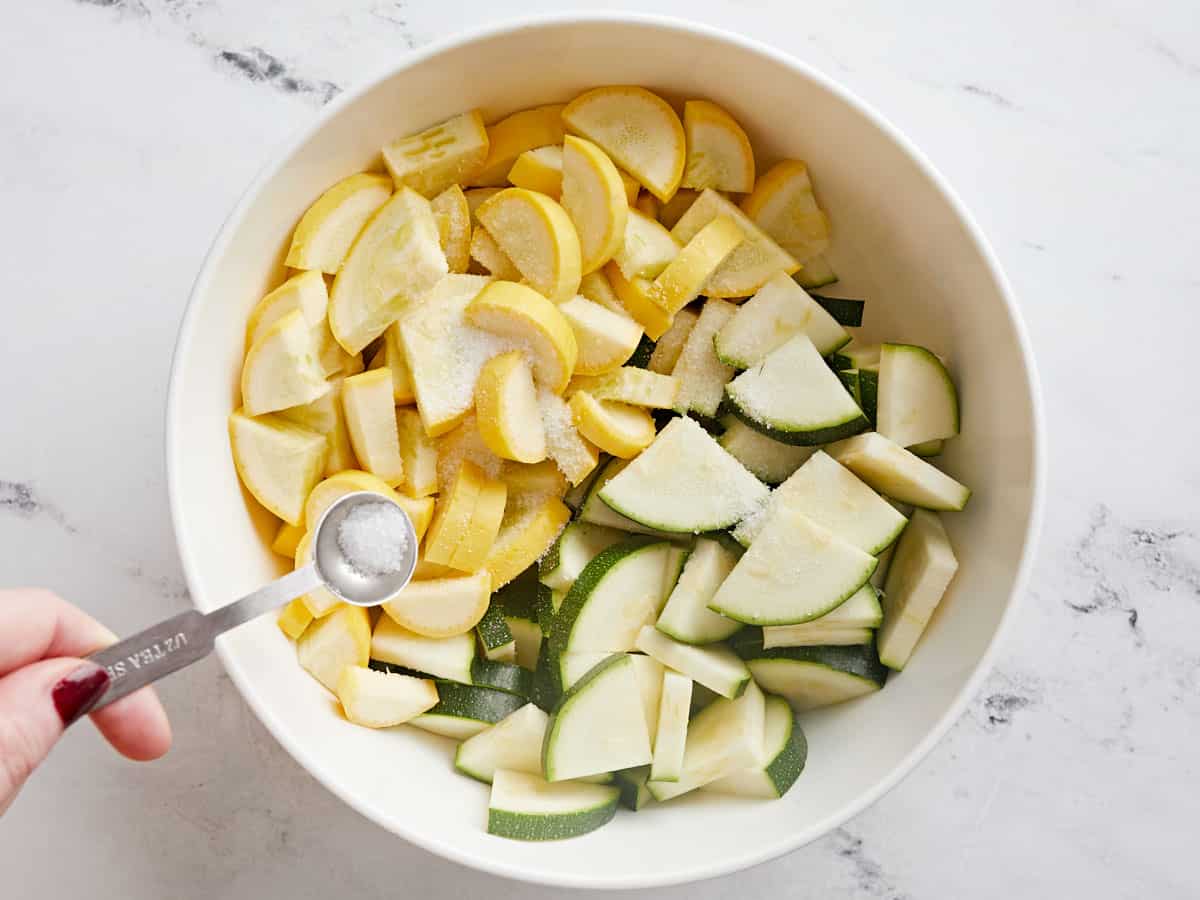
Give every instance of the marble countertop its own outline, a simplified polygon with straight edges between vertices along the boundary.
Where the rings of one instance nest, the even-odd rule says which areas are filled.
[[[1189,394],[1200,297],[1195,261],[1200,222],[1200,17],[1186,0],[1084,0],[1080,2],[780,4],[756,0],[644,0],[635,7],[686,16],[772,42],[841,80],[910,134],[956,187],[991,239],[1016,288],[1038,354],[1051,433],[1046,527],[1029,592],[990,677],[959,723],[910,777],[872,808],[819,842],[744,874],[655,893],[670,898],[821,896],[834,900],[1045,897],[1190,899],[1200,893],[1193,853],[1200,808],[1200,532],[1195,511],[1200,490],[1200,423]],[[224,215],[275,147],[340,91],[409,49],[461,27],[559,6],[551,1],[437,4],[387,0],[299,0],[251,3],[216,0],[45,0],[6,4],[0,15],[0,209],[0,265],[6,274],[0,378],[6,394],[0,455],[0,583],[46,583],[125,633],[188,604],[166,508],[162,416],[172,345],[193,276]],[[375,898],[409,896],[557,897],[566,894],[497,880],[430,856],[369,824],[314,782],[253,718],[214,659],[163,684],[178,736],[174,752],[145,769],[118,760],[89,728],[74,729],[0,824],[0,865],[7,897]]]

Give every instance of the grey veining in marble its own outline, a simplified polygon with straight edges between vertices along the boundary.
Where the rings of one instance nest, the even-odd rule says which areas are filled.
[[[620,5],[696,18],[771,42],[823,69],[869,100],[921,146],[956,187],[995,245],[1019,295],[1040,361],[1050,430],[1049,510],[1033,581],[992,673],[960,722],[914,773],[871,809],[812,846],[739,876],[654,893],[669,900],[821,895],[832,900],[1009,900],[1012,896],[1182,899],[1200,896],[1194,848],[1200,814],[1200,419],[1193,393],[1200,299],[1196,252],[1200,215],[1200,19],[1191,0],[1082,0],[1078,2],[781,4],[755,0],[650,0]],[[0,459],[0,583],[47,583],[124,632],[188,606],[167,514],[162,456],[163,408],[172,343],[191,281],[222,218],[273,148],[339,91],[440,34],[557,3],[294,0],[286,4],[221,0],[41,0],[0,9],[0,166],[0,263],[5,273],[0,369],[5,398]],[[142,769],[115,758],[86,727],[72,732],[0,824],[4,897],[358,898],[564,895],[489,878],[437,859],[378,830],[327,793],[275,745],[212,660],[164,684],[178,743],[167,759]],[[57,854],[61,841],[80,849],[69,866]]]

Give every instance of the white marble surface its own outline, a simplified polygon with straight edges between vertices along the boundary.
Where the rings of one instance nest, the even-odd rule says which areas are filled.
[[[742,875],[658,893],[677,898],[823,896],[828,898],[1197,897],[1200,881],[1192,855],[1200,816],[1200,532],[1195,513],[1200,483],[1193,346],[1200,323],[1200,279],[1194,266],[1200,223],[1200,19],[1191,0],[806,4],[656,0],[635,5],[742,31],[800,56],[856,90],[921,144],[973,209],[1010,273],[1032,333],[1044,382],[1051,441],[1048,517],[1031,589],[991,676],[951,735],[889,796],[823,841]],[[0,266],[5,273],[0,374],[5,396],[0,462],[0,583],[47,583],[125,632],[188,604],[167,516],[162,451],[163,410],[171,346],[190,283],[225,213],[274,147],[333,95],[408,50],[457,28],[558,4],[355,0],[41,0],[0,4]],[[363,821],[304,773],[253,718],[213,660],[161,688],[176,725],[177,746],[165,760],[143,769],[115,758],[88,727],[74,729],[0,825],[0,893],[7,897],[351,898],[563,895],[489,878],[425,854]]]

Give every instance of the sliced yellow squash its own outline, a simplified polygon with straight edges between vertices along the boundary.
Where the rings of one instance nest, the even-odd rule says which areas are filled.
[[[772,277],[780,272],[792,275],[801,265],[734,204],[712,189],[705,189],[671,231],[676,239],[685,244],[698,234],[702,228],[719,217],[730,217],[745,236],[745,240],[734,250],[708,279],[703,290],[705,296],[722,298],[750,296]]]
[[[289,559],[294,559],[296,549],[305,532],[302,525],[295,525],[282,521],[271,544],[272,551]]]
[[[562,204],[576,230],[581,250],[581,270],[585,273],[597,270],[621,248],[629,207],[619,172],[609,157],[591,141],[573,136],[566,136],[563,147],[562,182]]]
[[[697,298],[713,274],[744,240],[745,235],[732,218],[721,216],[711,221],[692,237],[679,253],[657,277],[650,291],[650,298],[673,315]]]
[[[367,221],[391,196],[393,189],[392,178],[374,173],[359,173],[342,180],[324,192],[303,215],[296,226],[285,264],[291,268],[336,274],[355,239]]]
[[[400,593],[383,604],[383,610],[393,621],[412,632],[425,637],[444,638],[466,633],[476,626],[488,608],[490,597],[490,578],[487,572],[481,571],[472,574],[433,579],[412,581]]]
[[[620,168],[619,173],[625,190],[627,205],[634,207],[639,197],[641,190],[641,184],[636,178]]]
[[[671,327],[672,318],[665,308],[651,299],[650,292],[654,282],[640,277],[626,279],[615,262],[610,261],[604,268],[604,274],[627,314],[642,326],[647,336],[655,341]]]
[[[281,519],[293,525],[299,525],[303,519],[305,501],[323,471],[328,446],[325,436],[293,424],[277,416],[250,417],[241,409],[231,414],[229,420],[229,435],[235,467],[243,483],[259,503]]]
[[[666,228],[658,222],[637,210],[630,210],[621,246],[612,259],[627,279],[641,277],[654,279],[679,254],[680,245]]]
[[[774,166],[757,181],[753,192],[741,202],[743,211],[785,250],[801,263],[806,263],[825,252],[830,244],[830,223],[828,217],[818,204],[806,164],[798,160],[784,160]]]
[[[559,394],[565,388],[575,368],[578,351],[573,331],[557,306],[533,289],[510,281],[494,281],[482,289],[466,309],[466,318],[473,325],[514,343],[527,353],[535,380]]]
[[[346,666],[341,673],[335,689],[347,719],[356,724],[373,728],[388,728],[407,722],[435,706],[440,699],[434,680],[394,673],[383,672],[360,666]]]
[[[472,514],[467,526],[459,536],[450,564],[454,568],[464,572],[475,572],[482,566],[498,533],[507,499],[507,485],[503,480],[489,479],[481,483]]]
[[[571,396],[570,405],[576,426],[582,435],[602,450],[620,458],[630,459],[653,442],[656,432],[653,417],[643,408],[612,401],[598,400],[587,392],[580,390]]]
[[[470,258],[479,265],[486,274],[509,281],[519,281],[522,277],[520,272],[488,231],[481,225],[477,225],[473,231],[469,248]]]
[[[489,151],[489,138],[479,110],[471,110],[414,135],[394,141],[382,148],[383,159],[398,189],[406,185],[429,199],[455,184],[465,182],[482,167]]]
[[[284,316],[266,329],[246,355],[242,370],[241,385],[243,407],[248,415],[259,415],[309,403],[328,392],[329,387],[314,352],[311,328],[300,310],[296,310]]]
[[[562,192],[563,168],[563,148],[556,145],[541,147],[525,151],[517,158],[508,174],[508,180],[513,186],[541,192],[555,199],[559,199]]]
[[[610,284],[606,274],[602,269],[582,276],[580,287],[580,295],[618,314],[628,316],[628,313]]]
[[[572,413],[567,403],[555,393],[542,388],[537,395],[545,431],[548,455],[571,484],[578,485],[595,469],[599,461],[599,455],[596,447],[580,435],[574,421]]]
[[[446,258],[449,271],[453,273],[465,273],[470,262],[471,227],[472,216],[465,194],[456,183],[440,193],[429,202],[438,228],[440,246]]]
[[[587,91],[568,104],[563,112],[563,120],[571,131],[584,136],[598,145],[619,165],[662,201],[668,201],[680,185],[686,157],[685,133],[678,116],[666,101],[644,88],[633,86],[607,86]]]
[[[530,285],[552,301],[560,302],[577,293],[581,276],[581,251],[578,237],[570,218],[562,207],[546,195],[520,188],[508,188],[485,201],[475,214]]]
[[[328,393],[305,405],[282,410],[278,415],[300,426],[327,435],[329,450],[326,459],[324,474],[331,475],[344,470],[356,468],[357,464],[346,425],[341,395],[344,378],[340,376],[329,379],[330,389]]]
[[[390,369],[375,369],[346,379],[343,384],[342,397],[347,427],[356,457],[367,470],[392,487],[404,481],[403,461],[400,454],[393,396],[393,378]]]
[[[616,313],[580,295],[558,305],[558,309],[573,330],[578,351],[574,372],[581,375],[597,375],[620,367],[636,350],[643,333],[642,327],[625,313]]]
[[[397,408],[395,413],[400,451],[405,476],[403,489],[411,496],[417,498],[427,496],[437,491],[437,470],[438,454],[434,441],[426,434],[418,412],[413,409]]]
[[[585,390],[596,400],[606,400],[653,409],[673,409],[679,392],[679,381],[672,376],[636,367],[624,366],[611,372],[595,376],[575,376],[568,387],[567,395],[572,396],[576,391]]]
[[[529,150],[546,146],[562,144],[564,134],[562,116],[563,104],[550,104],[516,112],[487,127],[489,143],[488,156],[480,171],[470,179],[469,184],[484,186],[503,186],[513,165],[521,154]]]
[[[411,373],[408,365],[400,335],[399,323],[392,323],[384,333],[382,345],[368,366],[368,370],[387,368],[391,373],[393,381],[393,397],[396,405],[407,405],[413,403],[415,399]]]
[[[447,260],[441,248],[437,224],[428,200],[411,189],[402,188],[370,219],[351,248],[344,264],[333,282],[328,313],[330,327],[339,344],[349,353],[357,354],[395,321],[448,272]]]
[[[507,506],[500,530],[484,564],[484,568],[490,575],[492,592],[506,584],[543,556],[552,545],[571,516],[571,510],[556,496],[530,496]]]
[[[452,484],[437,500],[433,519],[427,532],[422,558],[438,565],[451,566],[457,546],[470,524],[481,489],[489,480],[475,463],[463,461],[459,468]]]
[[[743,193],[750,192],[755,187],[755,162],[752,146],[745,132],[732,116],[718,105],[706,100],[692,100],[685,103],[683,120],[687,143],[687,160],[682,181],[684,187],[694,189],[712,188],[717,190]]]
[[[483,440],[490,450],[499,457],[523,463],[538,463],[546,458],[546,443],[531,370],[525,357],[517,350],[492,358],[481,370],[475,389],[475,405],[478,427]]]
[[[314,617],[301,598],[296,598],[287,604],[281,612],[277,620],[278,627],[292,640],[298,639],[312,621]]]
[[[301,665],[330,691],[336,691],[343,669],[349,666],[365,667],[369,661],[371,630],[368,612],[364,607],[342,604],[331,613],[311,623],[297,641],[297,657]]]
[[[667,228],[672,229],[687,211],[699,196],[699,192],[681,187],[676,193],[671,200],[659,206],[658,220]]]
[[[293,276],[264,296],[254,308],[247,319],[245,348],[249,350],[270,327],[291,312],[300,311],[310,326],[317,326],[325,319],[328,302],[328,293],[325,280],[319,271],[306,271]]]

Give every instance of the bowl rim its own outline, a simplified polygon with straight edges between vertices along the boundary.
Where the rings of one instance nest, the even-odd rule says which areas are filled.
[[[726,43],[763,56],[822,87],[878,126],[923,172],[963,224],[998,287],[1016,336],[1030,400],[1032,457],[1031,502],[1015,578],[994,634],[955,698],[927,734],[891,771],[858,797],[825,819],[752,851],[708,861],[699,860],[693,869],[645,877],[564,875],[521,865],[485,860],[384,816],[341,788],[335,773],[325,771],[300,744],[293,741],[274,712],[257,698],[253,686],[219,640],[216,649],[220,661],[246,703],[274,737],[316,780],[363,816],[421,848],[470,868],[525,882],[565,888],[622,889],[661,887],[700,881],[739,871],[774,859],[828,834],[873,804],[911,772],[959,718],[991,669],[999,646],[1028,583],[1043,522],[1046,463],[1044,408],[1032,343],[1009,282],[992,247],[956,192],[920,149],[890,121],[848,89],[805,62],[759,40],[717,27],[673,16],[621,11],[575,11],[529,14],[462,30],[438,39],[387,64],[324,106],[313,120],[293,132],[263,166],[223,222],[195,278],[178,331],[171,362],[165,421],[165,467],[171,519],[183,572],[189,587],[196,583],[197,565],[190,550],[181,543],[182,517],[177,460],[181,458],[179,397],[182,365],[199,313],[198,299],[207,289],[218,260],[224,256],[233,234],[262,189],[296,148],[316,134],[342,109],[384,81],[443,52],[486,39],[553,26],[588,24],[626,24],[679,32]]]

